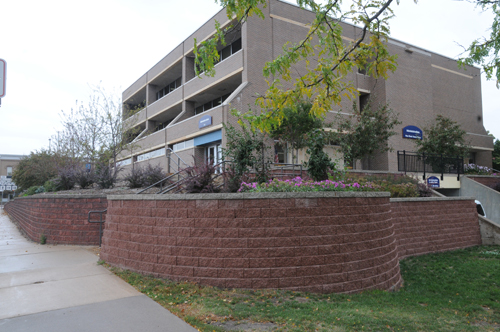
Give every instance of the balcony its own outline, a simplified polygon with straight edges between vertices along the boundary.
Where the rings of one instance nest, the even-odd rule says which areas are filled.
[[[184,86],[184,92],[185,100],[195,95],[199,92],[218,82],[236,74],[241,72],[243,69],[243,50],[239,51],[223,61],[219,63],[215,66],[216,75],[213,77],[204,76],[204,74],[201,75],[201,78],[196,77],[187,82]]]
[[[182,102],[182,96],[183,98],[182,89],[182,85],[181,87],[171,92],[165,96],[158,100],[148,106],[148,110],[147,112],[148,118],[154,117],[156,115],[170,108],[178,103]]]
[[[145,121],[146,119],[146,108],[143,108],[142,110],[124,120],[124,127],[127,128],[135,127],[136,125]]]
[[[133,149],[132,149],[134,153],[135,154],[144,150],[149,149],[155,147],[160,147],[165,145],[166,140],[165,133],[166,129],[165,129],[158,131],[151,134],[145,137],[140,139],[133,143]]]

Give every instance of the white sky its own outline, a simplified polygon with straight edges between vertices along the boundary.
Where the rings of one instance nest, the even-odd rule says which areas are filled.
[[[108,90],[119,94],[218,11],[220,7],[211,0],[176,1],[172,0],[89,0],[81,2],[63,0],[0,0],[0,58],[7,61],[7,90],[0,109],[0,154],[27,154],[31,151],[48,147],[48,139],[60,129],[60,110],[70,111],[77,101],[86,101],[90,93],[89,85],[101,85]],[[477,36],[486,35],[492,16],[482,13],[467,2],[448,0],[420,0],[417,6],[412,0],[401,0],[401,4],[394,9],[397,16],[391,23],[392,37],[446,56],[455,58],[462,50],[457,44],[467,45]],[[486,82],[483,77],[482,91],[485,128],[500,138],[500,93],[493,82]]]

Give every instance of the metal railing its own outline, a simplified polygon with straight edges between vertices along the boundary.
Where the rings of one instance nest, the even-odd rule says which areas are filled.
[[[270,173],[271,177],[275,178],[286,177],[290,176],[293,177],[299,176],[301,177],[303,176],[303,172],[307,172],[304,169],[302,164],[277,163],[273,163],[275,164],[271,164]],[[296,172],[297,169],[297,174]]]
[[[166,147],[167,167],[167,172],[168,174],[172,173],[172,161],[176,166],[176,170],[174,171],[179,172],[181,169],[181,167],[189,167],[189,165],[177,154],[170,148]],[[172,155],[173,155],[178,158],[173,158]],[[181,161],[182,162],[184,166],[181,165]]]
[[[102,224],[106,221],[104,220],[103,219],[103,214],[107,212],[107,209],[103,210],[93,211],[89,211],[88,216],[88,222],[91,223],[99,223],[99,247],[101,247],[103,231],[102,228]],[[100,216],[99,220],[91,220],[91,215],[93,214],[99,214]]]
[[[398,171],[406,173],[407,172],[423,173],[423,179],[426,179],[426,173],[441,173],[441,180],[443,180],[443,174],[457,174],[457,180],[460,180],[460,174],[464,174],[464,162],[462,157],[456,156],[445,156],[441,154],[427,154],[423,153],[421,154],[414,152],[408,152],[404,150],[402,151],[397,151]]]
[[[176,193],[180,192],[184,189],[184,185],[190,176],[189,174],[190,166],[179,170],[175,173],[169,175],[165,178],[136,193],[141,194],[155,187],[159,187],[159,191],[154,194]],[[302,176],[306,170],[305,170],[301,164],[288,164],[281,163],[277,164],[270,164],[270,177],[274,178],[291,177]],[[222,177],[222,182],[213,188],[217,189],[226,186],[226,165],[232,163],[232,161],[222,161],[212,166],[216,169],[212,175],[212,181]],[[253,169],[250,173],[257,173]]]

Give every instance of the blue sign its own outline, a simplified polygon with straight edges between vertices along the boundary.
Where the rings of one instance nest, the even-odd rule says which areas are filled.
[[[202,116],[199,121],[199,129],[203,128],[207,126],[212,125],[212,116],[208,115],[204,115],[206,116]]]
[[[440,182],[439,178],[435,177],[436,176],[432,176],[428,178],[427,181],[428,186],[432,188],[439,188],[440,186]]]
[[[403,128],[403,138],[414,139],[418,139],[422,140],[423,134],[422,130],[419,128],[415,126],[407,126]]]

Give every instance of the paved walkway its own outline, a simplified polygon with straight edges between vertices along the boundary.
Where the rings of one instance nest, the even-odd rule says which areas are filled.
[[[192,332],[196,330],[144,295],[97,263],[98,257],[85,247],[42,245],[27,241],[19,232],[2,209],[0,209],[0,331],[19,332],[70,331],[74,332],[85,331],[135,331]]]

